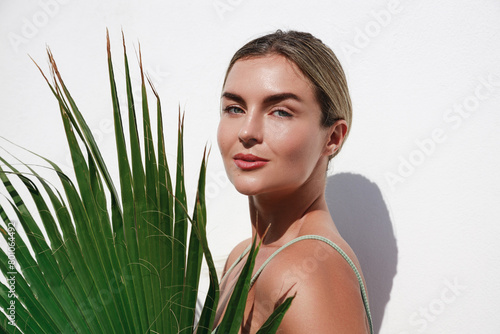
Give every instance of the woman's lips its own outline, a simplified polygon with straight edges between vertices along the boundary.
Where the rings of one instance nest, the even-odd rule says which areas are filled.
[[[243,154],[239,153],[241,154],[236,154],[233,158],[233,160],[237,167],[238,167],[243,170],[251,170],[256,169],[262,167],[270,161],[251,154]]]

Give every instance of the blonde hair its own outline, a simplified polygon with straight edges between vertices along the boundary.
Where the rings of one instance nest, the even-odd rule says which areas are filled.
[[[321,126],[329,127],[339,120],[345,120],[347,124],[347,131],[340,147],[329,158],[333,158],[340,151],[350,130],[352,121],[352,106],[345,75],[340,63],[332,50],[319,39],[309,33],[294,31],[278,31],[255,39],[242,46],[232,57],[225,75],[224,84],[231,69],[238,60],[275,54],[281,55],[295,63],[302,72],[312,83],[315,88],[316,96],[321,108],[322,114]]]

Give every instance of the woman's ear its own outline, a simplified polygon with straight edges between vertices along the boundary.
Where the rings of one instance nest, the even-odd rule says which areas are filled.
[[[348,129],[347,122],[342,119],[336,121],[328,130],[328,135],[329,135],[327,143],[325,149],[325,155],[330,156],[336,152],[341,146],[345,138]]]

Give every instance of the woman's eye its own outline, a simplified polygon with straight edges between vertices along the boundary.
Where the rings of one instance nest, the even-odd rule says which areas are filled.
[[[244,112],[241,108],[233,106],[229,106],[225,108],[224,107],[224,111],[227,113],[232,114],[239,114]]]
[[[274,113],[272,114],[274,114],[279,117],[290,117],[293,115],[288,112],[283,110],[276,110],[272,112]]]

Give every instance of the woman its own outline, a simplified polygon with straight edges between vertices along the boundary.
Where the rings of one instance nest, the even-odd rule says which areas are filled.
[[[334,53],[319,40],[309,34],[293,31],[285,32],[279,31],[253,40],[237,51],[230,63],[225,78],[221,100],[222,111],[218,132],[218,142],[228,177],[238,191],[248,196],[252,227],[252,236],[262,243],[254,269],[256,275],[248,297],[241,333],[255,333],[279,304],[289,296],[296,295],[280,326],[280,333],[368,333],[371,329],[371,322],[358,261],[352,250],[339,234],[331,217],[325,200],[326,174],[329,160],[339,152],[348,134],[352,116],[351,104],[344,73]],[[221,295],[215,324],[221,321],[232,290],[245,261],[251,238],[235,247],[228,257],[221,285]]]

